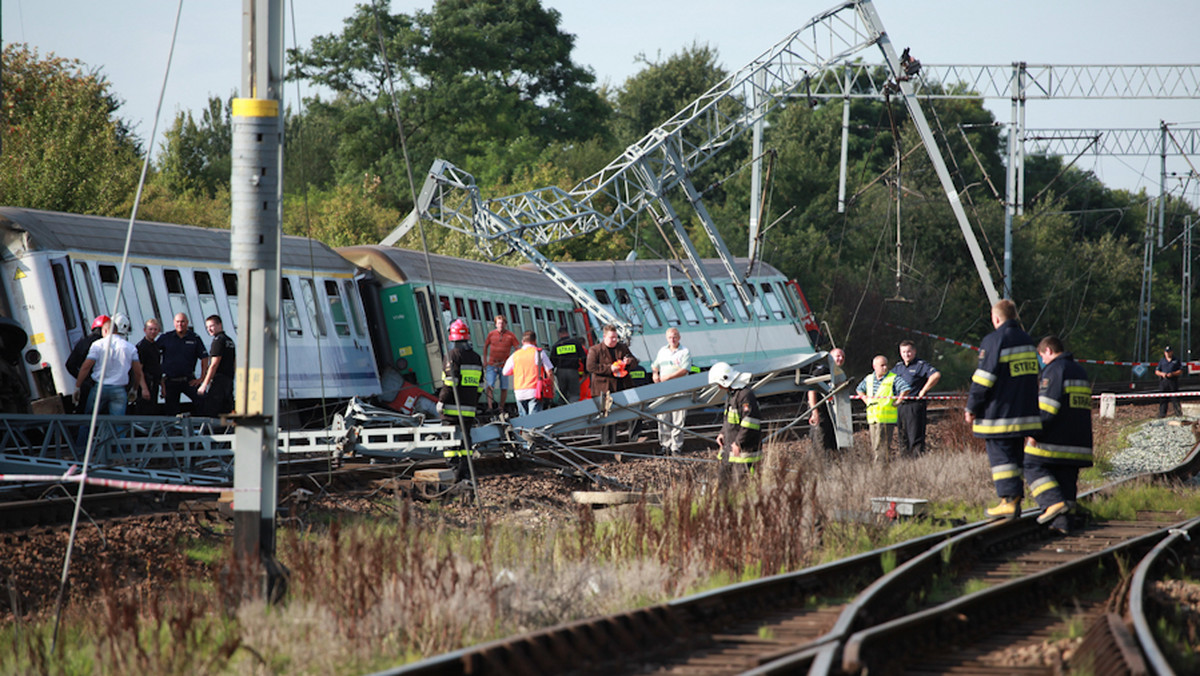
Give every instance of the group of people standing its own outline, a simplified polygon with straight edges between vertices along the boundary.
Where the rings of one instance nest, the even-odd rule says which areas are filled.
[[[144,337],[135,345],[128,340],[131,329],[128,317],[119,313],[111,317],[100,314],[93,323],[91,332],[76,344],[66,363],[67,371],[76,378],[75,402],[79,413],[91,413],[98,396],[102,412],[111,415],[175,415],[179,413],[181,395],[186,394],[194,404],[193,415],[216,417],[234,411],[234,387],[236,364],[236,349],[233,340],[224,332],[222,318],[214,314],[206,318],[206,328],[212,340],[208,349],[191,328],[187,315],[182,312],[174,316],[174,330],[163,335],[161,323],[152,317],[143,326]],[[108,359],[101,382],[101,370],[106,354]],[[199,361],[200,373],[195,372]]]
[[[898,426],[901,445],[900,454],[905,457],[917,457],[925,452],[928,392],[940,381],[941,373],[925,360],[917,358],[915,344],[910,339],[899,343],[900,361],[890,367],[886,355],[876,355],[873,360],[873,372],[860,382],[857,392],[865,402],[872,450],[875,462],[890,460],[893,428]]]

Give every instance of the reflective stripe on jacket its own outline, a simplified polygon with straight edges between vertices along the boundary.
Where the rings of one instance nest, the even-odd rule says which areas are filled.
[[[1092,412],[1091,388],[1085,369],[1076,362],[1071,353],[1062,353],[1044,368],[1039,383],[1038,400],[1042,430],[1033,434],[1034,443],[1025,445],[1025,453],[1047,463],[1078,466],[1092,466],[1093,460]]]
[[[1034,342],[1015,320],[1008,320],[982,340],[976,372],[973,374],[966,409],[975,416],[972,430],[977,437],[1010,438],[1035,434],[1042,426],[1038,405],[1038,377],[1037,356]]]

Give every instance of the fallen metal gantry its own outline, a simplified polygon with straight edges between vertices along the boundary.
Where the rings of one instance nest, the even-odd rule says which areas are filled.
[[[89,476],[174,483],[215,484],[229,481],[232,473],[234,433],[219,420],[210,418],[141,416],[104,416],[97,419]],[[673,411],[709,408],[719,405],[725,394],[708,383],[706,373],[693,375],[631,389],[511,419],[504,417],[472,429],[473,446],[478,456],[527,454],[553,445],[546,440],[604,425],[618,424]],[[401,414],[353,398],[328,428],[320,430],[286,430],[279,433],[279,452],[294,457],[328,457],[339,460],[353,456],[416,461],[442,459],[444,451],[460,447],[457,427]],[[84,415],[0,415],[0,475],[63,474],[83,461],[91,417]],[[824,395],[843,379],[838,371],[836,377],[806,375],[827,356],[826,352],[801,354],[743,364],[736,368],[752,375],[750,386],[760,397],[818,389]],[[843,387],[834,398],[835,408],[849,419],[849,400]],[[837,431],[848,445],[849,427]]]

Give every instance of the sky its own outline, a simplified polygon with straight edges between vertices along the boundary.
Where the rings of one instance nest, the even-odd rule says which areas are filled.
[[[1166,0],[1145,4],[1116,0],[875,0],[876,8],[897,50],[908,47],[925,64],[1006,65],[1018,60],[1036,64],[1075,65],[1200,64],[1200,45],[1194,33],[1200,22],[1200,1]],[[562,29],[576,36],[575,62],[592,68],[599,82],[616,87],[641,68],[638,54],[655,62],[697,42],[716,48],[726,69],[736,70],[834,3],[828,0],[542,0],[562,14]],[[125,105],[118,111],[144,140],[150,136],[167,59],[177,3],[165,0],[0,0],[0,37],[5,42],[25,42],[43,52],[78,59],[106,75]],[[160,138],[178,110],[200,111],[209,95],[228,96],[240,79],[241,0],[191,0],[183,3],[181,26],[156,136]],[[1200,127],[1200,101],[1073,100],[1028,102],[1026,113],[1027,129],[1094,128],[1157,128],[1161,120],[1192,128]],[[294,46],[292,11],[299,44],[306,47],[313,36],[340,32],[343,19],[353,13],[354,0],[296,0],[287,17],[287,46]],[[1109,186],[1158,193],[1159,157],[1084,158],[1077,165],[1094,172]],[[392,0],[393,13],[430,8],[432,1]],[[1009,101],[990,101],[985,104],[1001,122],[1010,120]],[[1180,158],[1169,160],[1168,171],[1186,173],[1188,164]],[[296,84],[289,83],[284,94],[289,103],[296,102]],[[868,61],[881,62],[876,49],[865,53]],[[299,93],[304,97],[316,91],[305,87]],[[1193,180],[1188,195],[1198,190]]]

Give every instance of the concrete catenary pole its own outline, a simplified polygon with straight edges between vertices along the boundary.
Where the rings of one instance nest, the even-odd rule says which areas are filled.
[[[283,0],[244,0],[241,93],[232,106],[231,247],[230,262],[237,272],[240,297],[238,330],[234,488],[234,562],[240,570],[256,574],[261,585],[246,590],[274,600],[283,596],[286,587],[284,570],[275,561],[275,520],[277,497],[279,320],[282,163]]]

